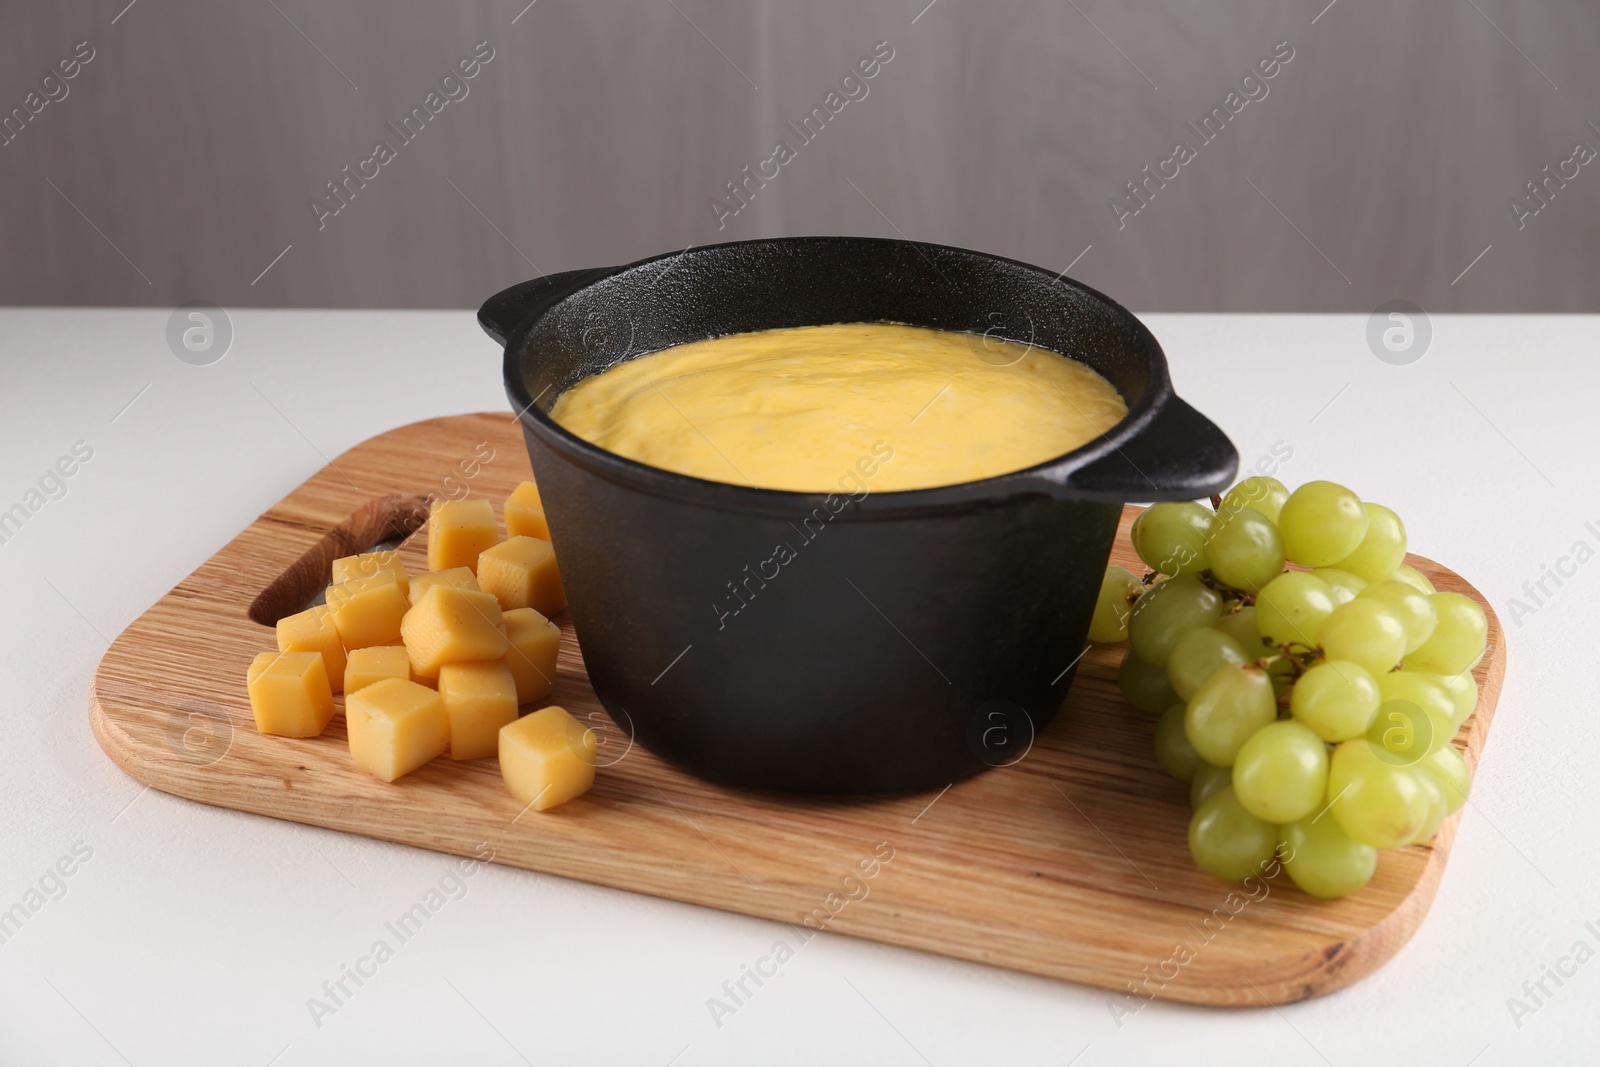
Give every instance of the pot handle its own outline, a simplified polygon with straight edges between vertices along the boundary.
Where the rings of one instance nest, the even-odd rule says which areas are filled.
[[[579,288],[602,276],[613,273],[616,268],[592,268],[557,273],[514,285],[488,298],[480,308],[477,317],[481,328],[503,346],[508,336],[521,324]]]
[[[1184,401],[1169,393],[1155,409],[1139,432],[1122,445],[1074,469],[1064,471],[1056,485],[1072,498],[1114,502],[1200,499],[1221,492],[1231,485],[1238,468],[1238,454],[1233,444],[1218,426]]]

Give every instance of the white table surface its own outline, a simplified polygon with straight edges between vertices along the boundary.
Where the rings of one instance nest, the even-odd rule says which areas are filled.
[[[1594,607],[1600,563],[1587,563],[1517,624],[1510,600],[1580,540],[1600,549],[1594,442],[1600,388],[1600,317],[1435,316],[1430,351],[1409,367],[1381,363],[1366,346],[1364,316],[1145,316],[1169,353],[1178,390],[1232,434],[1246,465],[1281,441],[1293,448],[1285,481],[1333,478],[1401,511],[1416,549],[1466,574],[1499,610],[1509,638],[1508,677],[1474,790],[1433,910],[1414,940],[1377,974],[1335,995],[1282,1009],[1221,1011],[1157,1004],[1117,1025],[1106,992],[832,935],[819,937],[719,1028],[706,1002],[779,937],[780,925],[491,865],[319,1027],[307,1005],[455,864],[440,854],[214,808],[140,788],[99,751],[87,724],[85,690],[107,640],[330,457],[374,434],[423,417],[504,408],[497,350],[466,312],[234,312],[232,351],[210,367],[183,364],[167,349],[165,310],[0,310],[0,512],[19,500],[79,440],[94,454],[0,551],[0,814],[0,909],[53,890],[0,948],[0,1064],[604,1063],[1116,1064],[1180,1055],[1184,1064],[1593,1063],[1600,1034],[1600,962],[1569,957],[1578,941],[1600,952],[1600,777],[1594,720],[1600,655]],[[1572,974],[1536,1005],[1523,986],[1557,964]],[[59,886],[44,875],[75,847],[90,854]]]

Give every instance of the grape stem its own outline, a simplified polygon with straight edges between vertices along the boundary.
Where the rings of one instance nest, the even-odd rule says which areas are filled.
[[[1208,569],[1196,576],[1206,587],[1224,595],[1225,599],[1235,599],[1241,607],[1253,605],[1255,601],[1255,595],[1247,591],[1234,588],[1223,583],[1216,579],[1212,571]]]
[[[1312,646],[1299,642],[1289,642],[1269,647],[1279,650],[1274,654],[1268,654],[1257,660],[1255,665],[1265,670],[1275,663],[1287,661],[1294,667],[1293,676],[1296,680],[1307,670],[1318,662],[1326,658],[1322,651]],[[1263,638],[1263,644],[1267,644],[1267,640]]]

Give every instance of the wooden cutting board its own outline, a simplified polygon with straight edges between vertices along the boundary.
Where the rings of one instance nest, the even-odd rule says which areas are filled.
[[[1187,788],[1160,772],[1151,754],[1155,719],[1126,705],[1113,682],[1120,649],[1093,647],[1084,656],[1062,712],[1019,761],[936,793],[891,799],[809,800],[739,793],[694,780],[634,746],[599,708],[567,623],[552,701],[590,722],[601,733],[601,766],[593,792],[548,814],[526,812],[503,788],[495,761],[436,762],[390,785],[352,766],[340,714],[317,740],[260,736],[254,728],[243,679],[253,654],[275,647],[271,619],[304,606],[328,580],[330,560],[416,528],[422,494],[483,496],[498,504],[530,472],[518,425],[505,413],[440,418],[399,428],[358,445],[273,507],[125,630],[100,662],[88,698],[93,731],[108,755],[137,781],[202,802],[462,855],[493,853],[496,862],[789,923],[777,936],[794,948],[820,929],[1107,988],[1118,1011],[1133,1011],[1146,995],[1218,1006],[1289,1002],[1335,990],[1367,975],[1396,953],[1418,927],[1434,898],[1460,815],[1451,817],[1431,844],[1382,853],[1374,882],[1353,897],[1330,903],[1307,897],[1281,873],[1247,891],[1198,871],[1186,853]],[[1473,596],[1489,615],[1489,652],[1476,670],[1480,703],[1455,742],[1476,765],[1502,683],[1505,650],[1496,615],[1478,592],[1444,567],[1414,556],[1407,560],[1441,588]],[[1112,559],[1139,568],[1127,539],[1129,508]],[[413,573],[426,569],[419,537],[401,547]]]

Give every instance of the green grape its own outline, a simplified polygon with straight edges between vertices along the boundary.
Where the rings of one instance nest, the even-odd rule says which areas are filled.
[[[1430,752],[1449,743],[1455,732],[1455,699],[1438,676],[1418,671],[1398,671],[1383,675],[1377,679],[1380,698],[1379,712],[1368,732],[1368,740],[1378,747],[1378,755],[1397,765],[1413,764]]]
[[[1191,854],[1201,868],[1226,881],[1240,881],[1252,874],[1258,874],[1274,855],[1278,839],[1277,827],[1252,815],[1240,804],[1231,787],[1224,787],[1211,796],[1195,810],[1189,826],[1188,841]]]
[[[1118,686],[1128,702],[1138,709],[1153,715],[1160,715],[1180,699],[1169,685],[1164,670],[1158,667],[1151,667],[1132,653],[1124,655],[1118,671]]]
[[[1377,714],[1381,698],[1378,683],[1367,670],[1354,663],[1328,660],[1310,667],[1296,682],[1290,696],[1290,709],[1293,717],[1313,731],[1324,741],[1336,743],[1363,736]]]
[[[1404,622],[1397,611],[1381,601],[1373,599],[1357,599],[1334,610],[1323,623],[1316,637],[1316,643],[1329,659],[1349,661],[1359,664],[1376,676],[1392,671],[1404,653],[1407,636]]]
[[[1285,557],[1282,538],[1268,517],[1253,508],[1246,507],[1235,511],[1219,513],[1211,538],[1206,550],[1213,576],[1224,585],[1254,593],[1283,572]]]
[[[1430,599],[1437,613],[1437,625],[1428,640],[1404,659],[1406,668],[1433,672],[1443,675],[1457,674],[1469,669],[1478,662],[1486,649],[1487,625],[1484,612],[1476,602],[1460,594],[1446,592],[1433,594]]]
[[[1448,730],[1448,724],[1439,722],[1421,711],[1416,704],[1406,701],[1386,701],[1380,705],[1379,711],[1364,736],[1378,756],[1391,766],[1408,768],[1420,761],[1435,745],[1436,739]]]
[[[1441,676],[1422,671],[1405,670],[1388,673],[1377,678],[1381,702],[1408,701],[1416,705],[1435,719],[1445,721],[1453,719],[1456,707],[1455,698]]]
[[[1395,766],[1381,758],[1369,742],[1363,738],[1344,742],[1335,749],[1330,761],[1328,788],[1328,800],[1333,816],[1346,834],[1357,841],[1379,848],[1394,848],[1406,845],[1423,828],[1430,814],[1430,799],[1411,768]]]
[[[1185,632],[1173,646],[1166,664],[1167,678],[1173,689],[1183,701],[1189,699],[1215,669],[1225,664],[1242,664],[1253,661],[1255,657],[1230,636],[1214,628],[1198,628]]]
[[[1131,543],[1142,560],[1153,569],[1170,576],[1197,574],[1208,567],[1206,548],[1213,514],[1211,510],[1195,502],[1161,502],[1148,507],[1135,519],[1130,532]]]
[[[1356,598],[1368,585],[1367,580],[1349,572],[1335,568],[1318,568],[1310,572],[1328,586],[1336,606],[1347,603]]]
[[[1427,595],[1435,594],[1436,590],[1431,581],[1424,575],[1410,566],[1402,564],[1388,577],[1408,583]]]
[[[1476,706],[1478,694],[1478,686],[1469,671],[1454,675],[1439,676],[1442,685],[1453,697],[1455,705],[1452,734],[1471,715]]]
[[[1104,644],[1118,643],[1127,639],[1128,617],[1134,604],[1144,589],[1139,579],[1122,567],[1111,565],[1106,568],[1095,604],[1087,638],[1092,642]]]
[[[1291,692],[1296,680],[1297,668],[1295,663],[1286,658],[1275,659],[1268,664],[1266,669],[1274,687],[1275,697],[1282,698],[1288,696]]]
[[[1310,816],[1320,810],[1325,802],[1328,768],[1327,750],[1323,740],[1304,725],[1291,719],[1270,723],[1251,736],[1242,746],[1233,765],[1232,786],[1238,800],[1249,812],[1271,823],[1286,823]]]
[[[1437,613],[1428,595],[1404,581],[1392,578],[1374,582],[1361,591],[1360,596],[1385,603],[1400,615],[1406,631],[1406,654],[1413,652],[1431,637],[1437,623]]]
[[[1447,801],[1441,784],[1433,775],[1416,768],[1413,773],[1428,800],[1428,814],[1421,829],[1416,832],[1408,843],[1413,845],[1422,843],[1432,838],[1437,832],[1448,812]]]
[[[1282,482],[1275,478],[1263,476],[1252,476],[1244,479],[1227,492],[1221,502],[1220,513],[1224,514],[1246,508],[1252,508],[1264,515],[1269,521],[1276,523],[1283,504],[1290,494]]]
[[[1297,644],[1309,647],[1314,646],[1319,629],[1336,608],[1331,592],[1321,580],[1306,572],[1288,571],[1271,581],[1257,596],[1255,621],[1261,635],[1274,645]]]
[[[1168,579],[1155,585],[1138,600],[1129,622],[1129,639],[1132,652],[1153,667],[1164,667],[1173,646],[1181,635],[1191,629],[1210,626],[1222,614],[1221,596],[1192,575]]]
[[[1197,768],[1191,783],[1190,803],[1192,809],[1197,809],[1208,799],[1217,792],[1230,786],[1232,773],[1230,767],[1219,767],[1202,761]]]
[[[1367,532],[1368,518],[1360,500],[1353,492],[1332,482],[1313,481],[1304,484],[1292,493],[1281,509],[1278,522],[1286,546],[1288,558],[1307,567],[1332,567],[1351,554],[1361,543]]]
[[[1258,656],[1265,650],[1256,622],[1256,608],[1252,605],[1240,606],[1234,602],[1214,624],[1213,628],[1228,635],[1236,641],[1253,656]]]
[[[1206,762],[1219,766],[1231,766],[1240,748],[1250,736],[1276,718],[1276,696],[1270,679],[1265,671],[1253,666],[1228,664],[1216,669],[1197,690],[1187,704],[1185,718],[1186,734],[1197,752]]]
[[[1372,846],[1351,839],[1332,817],[1312,817],[1282,827],[1285,856],[1283,863],[1292,881],[1307,894],[1325,899],[1334,899],[1357,891],[1369,882],[1376,868],[1377,852]]]
[[[1470,795],[1471,773],[1459,751],[1449,744],[1431,753],[1418,764],[1418,769],[1433,777],[1440,787],[1446,802],[1447,815],[1455,812],[1464,804]]]
[[[1184,730],[1184,708],[1182,704],[1176,704],[1164,713],[1158,721],[1155,733],[1155,753],[1158,764],[1173,777],[1185,782],[1191,782],[1202,761],[1189,742]]]
[[[1384,506],[1365,502],[1363,506],[1368,521],[1366,533],[1357,548],[1337,564],[1339,568],[1371,581],[1376,581],[1389,575],[1402,564],[1406,553],[1407,538],[1404,524],[1396,513]]]

